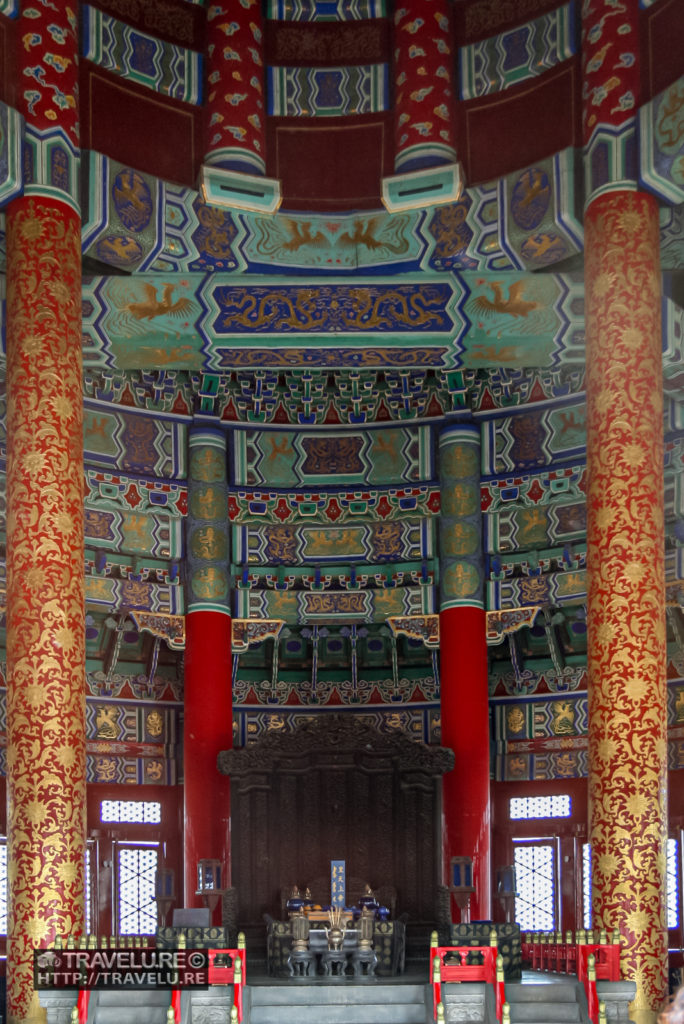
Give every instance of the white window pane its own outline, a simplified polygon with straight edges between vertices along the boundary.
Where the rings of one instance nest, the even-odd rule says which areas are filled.
[[[510,818],[516,820],[525,819],[571,817],[571,799],[569,795],[564,795],[523,797],[510,798]]]
[[[678,860],[678,843],[676,839],[669,838],[667,842],[667,863],[666,872],[667,894],[667,928],[677,928],[679,924],[679,883]]]
[[[101,803],[101,822],[157,824],[161,823],[161,803],[156,801],[141,801],[105,800]]]
[[[522,845],[514,847],[514,860],[516,876],[515,920],[523,930],[555,930],[555,901],[556,879],[554,850],[551,845]]]
[[[118,854],[118,935],[154,934],[157,926],[157,908],[155,900],[155,878],[158,862],[158,851],[156,845],[144,847],[120,847]]]
[[[93,891],[91,875],[92,864],[91,851],[92,844],[89,841],[86,845],[85,856],[85,935],[91,934],[91,904]]]
[[[7,890],[8,886],[7,871],[7,848],[6,839],[3,837],[0,841],[0,934],[7,934],[7,904],[8,894]]]
[[[588,842],[582,845],[582,868],[583,890],[583,927],[587,930],[592,929],[592,879],[591,875],[592,869],[591,846]]]

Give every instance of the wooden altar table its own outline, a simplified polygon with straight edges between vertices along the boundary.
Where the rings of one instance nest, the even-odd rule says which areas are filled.
[[[373,948],[377,955],[376,976],[391,976],[403,973],[405,953],[405,923],[399,920],[393,921],[375,921],[373,936]],[[269,975],[277,977],[289,977],[288,959],[292,945],[291,921],[282,921],[267,917],[267,958]],[[318,956],[328,949],[326,930],[322,928],[311,928],[309,935],[309,949]],[[357,929],[347,929],[343,949],[351,955],[358,947]]]

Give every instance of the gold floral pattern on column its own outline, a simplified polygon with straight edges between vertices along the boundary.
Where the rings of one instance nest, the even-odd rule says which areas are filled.
[[[7,310],[8,459],[7,580],[7,730],[9,895],[8,950],[8,1020],[25,1022],[37,1014],[33,989],[33,948],[50,945],[56,935],[82,931],[84,908],[85,802],[85,680],[81,323],[81,265],[80,222],[76,214],[64,204],[36,197],[14,201],[7,215],[8,279]]]
[[[623,975],[638,983],[632,1015],[647,1015],[660,1008],[666,993],[667,948],[665,922],[667,812],[663,467],[663,414],[661,368],[661,308],[657,206],[649,196],[621,190],[594,199],[585,216],[588,433],[588,459],[589,788],[594,924],[621,930]]]

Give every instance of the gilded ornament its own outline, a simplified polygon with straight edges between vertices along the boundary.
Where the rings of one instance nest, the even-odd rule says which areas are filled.
[[[227,573],[224,569],[214,566],[206,566],[191,574],[190,585],[192,592],[198,599],[208,601],[225,601],[228,594],[228,580]]]
[[[148,735],[156,737],[161,735],[163,731],[163,718],[160,712],[155,710],[147,714],[145,720],[145,728]]]
[[[506,713],[506,724],[508,732],[512,734],[517,734],[523,732],[525,721],[524,713],[518,705],[514,705],[507,708]]]
[[[375,592],[374,597],[374,616],[375,620],[385,620],[389,617],[399,614],[404,610],[403,598],[400,588],[392,588],[394,589],[380,590]]]
[[[471,484],[463,483],[456,483],[442,488],[441,495],[441,508],[444,516],[471,516],[480,512],[480,503],[479,488]]]
[[[204,520],[224,520],[227,516],[227,499],[223,488],[207,485],[193,490],[189,497],[189,512],[194,518]]]
[[[95,768],[96,779],[101,782],[114,781],[116,777],[116,761],[112,758],[100,757],[96,759]]]
[[[96,708],[96,736],[103,738],[114,739],[118,734],[118,719],[119,709],[114,705],[98,705]]]
[[[579,572],[569,572],[559,575],[557,582],[557,592],[559,597],[567,597],[573,595],[580,595],[584,593],[587,587],[586,576],[584,570]]]
[[[542,508],[536,507],[529,509],[521,509],[517,515],[519,546],[523,548],[535,544],[544,545],[548,540],[548,526],[547,511]]]
[[[549,596],[549,581],[547,577],[538,576],[520,579],[520,599],[523,604],[543,604],[548,602]]]
[[[372,528],[371,534],[374,557],[385,560],[393,558],[397,559],[402,557],[402,541],[403,531],[400,523],[387,522],[378,524]]]
[[[217,449],[209,446],[200,448],[193,447],[190,451],[190,479],[208,483],[218,482],[226,478],[226,469],[225,454]]]
[[[266,532],[266,542],[264,554],[266,561],[277,564],[293,564],[299,561],[298,551],[299,547],[299,537],[296,527],[290,526],[270,526]]]
[[[478,447],[473,445],[458,443],[444,443],[440,448],[440,472],[442,479],[454,479],[458,480],[477,476],[479,482],[480,457]]]
[[[472,524],[458,520],[449,524],[444,524],[440,534],[440,544],[443,554],[448,557],[460,557],[478,554],[481,542],[480,530]]]
[[[442,588],[446,598],[458,598],[479,597],[481,589],[481,574],[477,567],[463,562],[447,566],[442,575]]]
[[[200,559],[222,561],[226,560],[228,552],[228,540],[224,531],[212,525],[206,525],[198,528],[191,532],[189,540],[189,548],[193,558]]]
[[[151,782],[160,782],[163,778],[163,771],[164,767],[162,761],[155,759],[146,759],[144,763],[144,768],[146,781]]]
[[[575,704],[571,701],[554,701],[551,706],[552,716],[551,728],[554,735],[576,734],[575,717]]]

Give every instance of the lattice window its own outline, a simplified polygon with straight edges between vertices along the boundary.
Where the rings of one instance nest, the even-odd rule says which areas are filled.
[[[0,934],[7,934],[7,928],[8,890],[7,865],[7,842],[5,837],[0,837]]]
[[[154,934],[157,926],[157,909],[155,899],[155,877],[158,864],[158,844],[119,845],[117,858],[118,866],[118,935],[131,935]]]
[[[666,872],[667,894],[667,927],[670,929],[679,927],[679,916],[680,897],[679,893],[680,877],[678,868],[679,852],[679,844],[677,840],[670,837],[667,841],[667,861]]]
[[[102,800],[101,805],[101,822],[126,823],[157,824],[161,823],[161,803],[156,801]]]
[[[514,845],[514,859],[516,878],[515,920],[523,930],[556,930],[556,895],[557,883],[555,850],[553,844],[536,844]]]
[[[591,844],[585,842],[582,846],[582,881],[583,919],[583,927],[589,931],[592,927],[592,864]]]
[[[510,819],[558,818],[571,816],[571,797],[565,793],[561,795],[524,797],[510,798]]]
[[[91,915],[93,890],[91,873],[93,859],[92,854],[94,847],[94,843],[89,840],[86,845],[85,856],[85,931],[86,935],[91,934]]]

